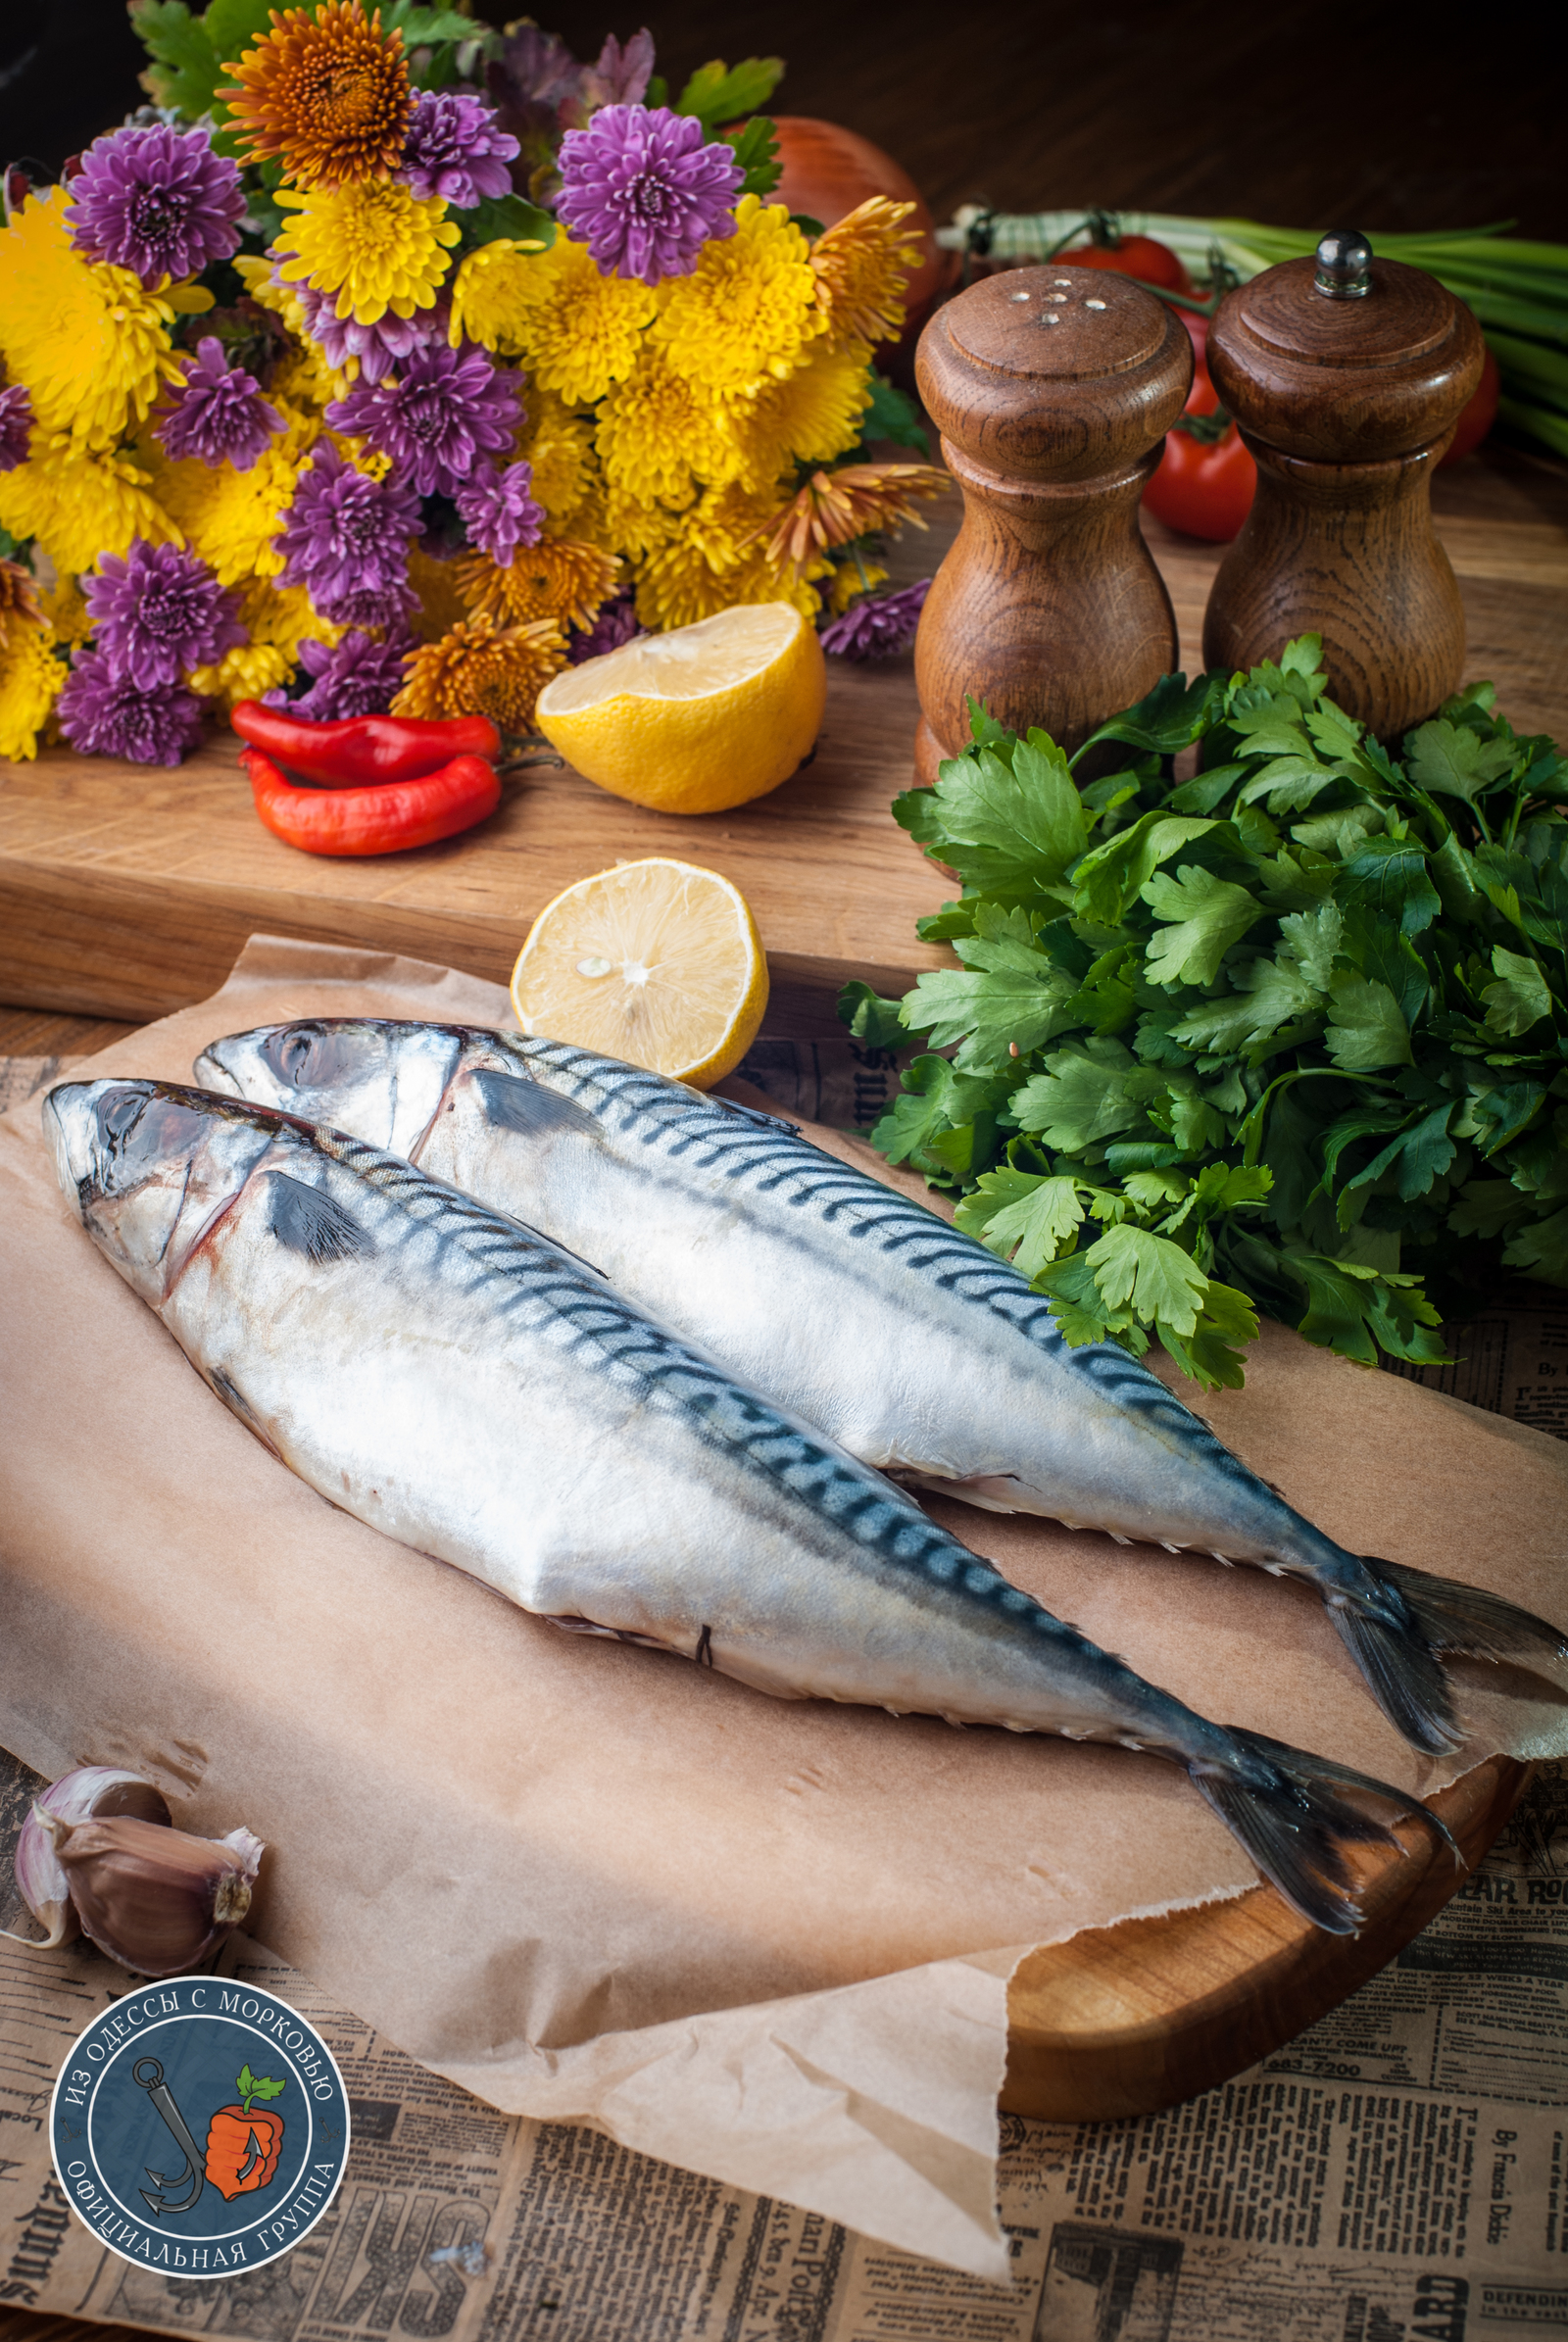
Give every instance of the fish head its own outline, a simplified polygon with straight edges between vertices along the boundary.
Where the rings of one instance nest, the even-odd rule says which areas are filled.
[[[197,1092],[151,1080],[105,1080],[60,1084],[44,1098],[43,1122],[61,1189],[101,1250],[143,1299],[160,1307],[192,1244],[239,1194],[255,1165],[276,1141],[278,1126]]]
[[[462,1028],[411,1021],[359,1018],[324,1018],[263,1026],[216,1041],[196,1059],[195,1078],[209,1088],[339,1129],[363,1142],[407,1158],[415,1155],[459,1063],[466,1036]]]

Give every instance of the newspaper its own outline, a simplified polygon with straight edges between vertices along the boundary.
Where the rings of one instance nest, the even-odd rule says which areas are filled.
[[[0,1942],[0,2307],[270,2342],[358,2342],[395,2335],[474,2342],[1489,2342],[1568,2332],[1568,1765],[1546,1765],[1491,1855],[1421,1936],[1341,2008],[1251,2071],[1187,2104],[1137,2120],[1060,2126],[1005,2116],[999,2200],[1013,2262],[1010,2284],[992,2284],[857,2236],[818,2216],[648,2160],[585,2128],[506,2118],[419,2066],[262,1949],[236,1936],[218,1964],[289,1999],[325,2033],[349,2083],[355,2132],[348,2173],[332,2209],[295,2253],[252,2275],[204,2284],[135,2268],[109,2254],[72,2213],[50,2170],[45,2123],[52,2080],[68,2045],[92,2015],[127,1988],[125,1974],[80,1945],[50,1955]],[[26,1925],[11,1884],[10,1852],[37,1779],[0,1759],[0,1927]]]

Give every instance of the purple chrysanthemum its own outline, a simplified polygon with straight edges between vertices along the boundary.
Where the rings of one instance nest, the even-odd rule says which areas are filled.
[[[577,664],[620,648],[646,631],[637,620],[634,597],[628,594],[601,608],[592,628],[585,630],[572,629],[568,637],[567,659],[570,663]]]
[[[353,317],[341,318],[335,315],[335,296],[320,294],[303,282],[284,284],[274,264],[271,280],[301,302],[307,331],[334,371],[347,371],[351,361],[357,361],[361,382],[376,383],[388,376],[397,365],[430,343],[446,344],[449,320],[449,308],[445,301],[404,319],[389,311],[373,324],[362,324]],[[293,256],[275,246],[270,256],[275,263]]]
[[[586,128],[567,132],[559,157],[564,185],[556,205],[558,217],[589,247],[599,270],[654,284],[665,277],[692,272],[704,242],[734,232],[729,209],[745,174],[731,148],[722,142],[705,143],[701,122],[666,110],[613,104],[601,110]]]
[[[109,672],[129,676],[143,691],[177,682],[189,668],[215,663],[225,651],[248,640],[236,617],[237,596],[222,589],[207,565],[192,554],[171,544],[155,545],[138,537],[123,557],[108,554],[101,558],[99,573],[83,582],[87,609],[94,624],[97,649]]]
[[[284,583],[306,587],[317,610],[335,621],[363,625],[389,624],[408,604],[407,561],[410,539],[422,531],[416,492],[395,481],[376,482],[351,465],[329,441],[318,446],[309,468],[302,475],[274,541],[285,557]]]
[[[68,184],[74,207],[69,228],[74,242],[88,258],[127,268],[151,287],[166,276],[177,280],[190,276],[213,261],[229,258],[238,247],[245,201],[236,164],[215,153],[205,130],[178,131],[160,124],[155,127],[124,127],[99,137],[83,154],[79,172]]]
[[[516,461],[501,471],[491,464],[481,464],[454,500],[471,545],[481,550],[502,567],[510,567],[517,549],[538,543],[546,516],[544,508],[531,499],[532,466],[525,461]]]
[[[261,396],[258,380],[240,367],[228,367],[220,341],[209,335],[198,342],[197,359],[188,371],[170,411],[155,431],[169,455],[175,460],[195,458],[213,468],[227,464],[240,471],[251,469],[271,437],[285,427],[279,411]]]
[[[34,418],[29,393],[24,385],[17,383],[0,390],[0,471],[10,471],[28,459],[30,433]]]
[[[493,108],[477,95],[451,91],[420,91],[408,128],[402,162],[394,176],[423,202],[436,197],[460,209],[473,208],[482,198],[506,196],[513,188],[508,164],[519,151],[518,141],[501,127]]]
[[[334,721],[388,711],[393,698],[406,682],[405,659],[414,647],[413,638],[400,629],[382,643],[363,631],[353,628],[332,649],[317,641],[305,641],[300,648],[300,664],[314,679],[310,689],[291,702],[281,690],[265,694],[266,702],[313,721]]]
[[[83,754],[115,756],[140,763],[177,765],[201,736],[202,711],[194,695],[177,683],[147,686],[114,667],[101,653],[91,650],[79,652],[57,707],[63,735]]]
[[[893,657],[906,651],[913,642],[920,610],[932,581],[925,579],[895,593],[857,600],[848,610],[821,629],[819,638],[824,651],[858,661]]]
[[[362,383],[327,409],[327,421],[334,429],[366,437],[373,448],[389,457],[399,476],[408,480],[419,495],[456,495],[482,457],[511,446],[519,420],[516,375],[497,369],[484,350],[468,345],[459,352],[445,345],[417,351],[393,379],[377,384]]]

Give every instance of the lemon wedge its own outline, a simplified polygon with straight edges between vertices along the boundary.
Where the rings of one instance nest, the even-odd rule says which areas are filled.
[[[515,964],[510,992],[521,1030],[624,1059],[704,1089],[738,1064],[759,1030],[769,993],[765,956],[748,903],[732,883],[710,870],[662,856],[619,864],[569,886],[538,914]]]
[[[771,603],[737,607],[667,633],[649,635],[562,672],[548,684],[537,702],[537,726],[575,769],[611,793],[662,811],[693,815],[727,809],[765,794],[792,774],[816,740],[825,705],[825,663],[815,630],[791,605]]]

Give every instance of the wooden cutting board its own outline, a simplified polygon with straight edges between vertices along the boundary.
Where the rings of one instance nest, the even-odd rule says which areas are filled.
[[[260,828],[227,733],[176,770],[129,766],[50,750],[29,765],[0,764],[0,999],[13,1004],[143,1021],[216,991],[249,933],[264,932],[401,951],[505,983],[532,917],[565,884],[619,859],[665,853],[719,868],[744,891],[760,923],[774,985],[766,1031],[807,1036],[833,1028],[833,999],[852,975],[896,995],[949,955],[916,940],[913,923],[952,891],[888,816],[890,798],[910,784],[917,707],[908,659],[876,667],[831,660],[827,716],[814,761],[769,797],[732,813],[691,819],[648,812],[603,794],[569,770],[542,766],[511,777],[499,814],[470,836],[413,854],[356,861],[318,859],[288,849]],[[1474,458],[1438,482],[1440,527],[1463,586],[1470,635],[1469,672],[1495,679],[1503,707],[1521,730],[1568,728],[1568,487],[1561,468],[1511,454]],[[1177,609],[1187,669],[1197,671],[1203,604],[1221,553],[1148,525]],[[927,534],[909,530],[894,553],[900,581],[930,572],[956,526],[956,498]]]

